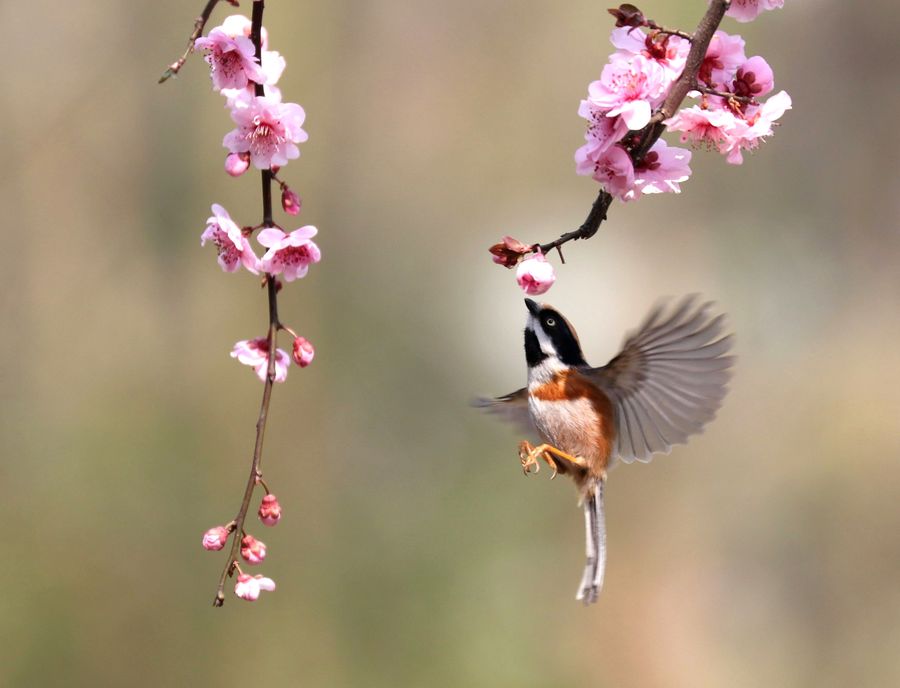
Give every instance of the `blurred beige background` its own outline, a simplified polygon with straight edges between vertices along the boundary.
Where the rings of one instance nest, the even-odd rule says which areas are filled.
[[[213,201],[247,225],[260,218],[257,176],[232,180],[221,171],[229,118],[197,57],[176,81],[158,87],[155,79],[182,49],[201,1],[65,3],[0,3],[8,55],[0,95],[4,122],[2,348],[0,502],[4,559],[0,605],[0,686],[235,686],[249,683],[338,687],[616,687],[894,686],[900,684],[900,269],[896,45],[896,3],[793,2],[749,25],[724,24],[767,58],[795,102],[774,139],[739,168],[698,150],[683,194],[616,206],[596,238],[571,248],[549,299],[578,325],[590,361],[602,364],[658,296],[702,291],[729,313],[741,362],[724,409],[705,435],[650,464],[619,467],[608,489],[609,569],[600,604],[584,610],[573,599],[582,564],[582,519],[569,483],[520,475],[514,433],[467,408],[472,395],[509,392],[525,380],[520,336],[526,313],[512,274],[492,265],[486,248],[503,233],[544,241],[581,223],[596,193],[593,181],[575,176],[572,154],[583,138],[577,103],[607,60],[610,19],[599,2],[268,2],[270,44],[288,59],[283,93],[307,108],[310,140],[285,175],[305,199],[299,222],[319,225],[324,261],[282,294],[282,316],[317,345],[317,361],[276,389],[263,464],[286,510],[281,526],[262,533],[271,550],[264,568],[280,589],[252,606],[231,597],[222,611],[209,607],[224,556],[200,550],[201,532],[232,517],[243,488],[262,385],[227,355],[233,342],[264,332],[264,294],[247,274],[224,275],[198,240]],[[658,22],[691,28],[706,6],[702,0],[642,4]],[[212,25],[234,10],[222,3]]]

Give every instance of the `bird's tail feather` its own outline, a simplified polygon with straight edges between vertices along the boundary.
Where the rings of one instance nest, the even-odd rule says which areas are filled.
[[[604,480],[597,480],[593,490],[589,491],[583,502],[585,520],[586,542],[586,562],[583,575],[576,598],[586,605],[596,602],[603,583],[606,560],[606,535],[604,505]]]

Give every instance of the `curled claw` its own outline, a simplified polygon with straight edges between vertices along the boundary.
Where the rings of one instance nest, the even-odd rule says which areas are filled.
[[[539,472],[540,466],[534,455],[534,448],[528,441],[522,441],[519,445],[519,457],[522,468],[525,475],[529,475],[532,473],[531,468],[533,465],[535,474]]]

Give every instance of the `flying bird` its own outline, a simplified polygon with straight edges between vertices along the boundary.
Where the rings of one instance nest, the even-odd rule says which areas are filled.
[[[542,460],[557,474],[570,476],[577,486],[584,512],[586,535],[586,564],[576,597],[587,605],[596,601],[603,584],[606,559],[606,534],[604,508],[604,491],[608,471],[616,462],[649,461],[654,453],[668,453],[675,444],[683,444],[713,419],[727,391],[733,357],[727,355],[732,345],[732,335],[722,336],[723,315],[711,316],[711,303],[699,303],[696,296],[686,297],[669,309],[662,304],[653,309],[638,329],[627,337],[621,351],[604,367],[591,367],[584,358],[578,336],[569,322],[555,308],[525,298],[529,314],[523,340],[528,371],[528,386],[498,398],[477,400],[476,405],[529,429],[541,439],[536,446],[526,440],[519,444],[519,458],[525,474],[538,471]]]

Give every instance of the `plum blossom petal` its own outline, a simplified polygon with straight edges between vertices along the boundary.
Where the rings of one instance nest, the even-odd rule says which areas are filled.
[[[235,594],[241,598],[250,601],[255,601],[259,598],[261,591],[274,591],[276,588],[274,581],[261,575],[253,576],[241,573],[238,577],[235,587]]]
[[[553,268],[542,253],[536,253],[535,255],[519,263],[516,273],[517,283],[526,294],[533,295],[539,295],[547,292],[556,280],[556,276]]]
[[[622,117],[614,116],[608,116],[606,111],[587,100],[582,100],[577,113],[589,122],[585,136],[590,148],[597,154],[602,153],[625,136],[630,129]]]
[[[605,151],[599,152],[581,149],[586,159],[578,161],[577,170],[579,174],[590,175],[603,186],[606,191],[612,195],[623,200],[634,185],[634,167],[628,153],[618,144]]]
[[[734,80],[729,91],[738,96],[757,98],[766,95],[774,89],[774,73],[763,57],[755,56],[750,58],[738,67]]]
[[[311,239],[318,232],[314,226],[304,226],[288,234],[277,228],[271,227],[262,230],[257,237],[258,242],[268,249],[261,260],[261,269],[270,274],[283,274],[286,281],[291,282],[306,275],[310,264],[317,263],[321,260],[321,253],[318,247]]]
[[[701,65],[698,76],[699,80],[708,86],[724,91],[733,78],[738,67],[746,61],[744,50],[745,43],[742,37],[738,35],[733,36],[721,30],[717,30],[714,34],[709,45],[705,58]]]
[[[732,133],[730,144],[722,152],[726,153],[726,160],[731,164],[741,164],[743,161],[742,150],[753,150],[758,147],[760,141],[774,133],[773,124],[793,105],[790,97],[785,91],[781,91],[777,94],[772,96],[760,106],[754,107],[747,112],[746,121],[742,122],[743,126],[735,129]]]
[[[252,367],[261,381],[265,382],[268,371],[269,358],[268,354],[269,350],[267,337],[238,341],[234,346],[230,355],[241,363]],[[275,382],[285,382],[290,364],[290,358],[285,351],[276,348],[275,363]]]
[[[231,37],[241,36],[250,37],[252,28],[252,20],[244,15],[236,14],[226,17],[220,27],[224,31]],[[267,29],[263,26],[261,29],[261,43],[263,51],[268,48],[268,36]]]
[[[207,37],[197,38],[194,44],[195,48],[209,51],[204,59],[210,64],[213,88],[218,91],[225,89],[245,88],[249,82],[261,83],[265,78],[264,72],[256,61],[254,44],[245,36],[231,37],[220,26],[211,30]]]
[[[289,160],[299,157],[300,151],[296,144],[308,140],[308,134],[301,128],[306,114],[300,105],[293,103],[281,103],[279,99],[267,96],[254,96],[248,99],[237,97],[231,101],[233,105],[231,116],[237,127],[226,135],[223,140],[223,145],[234,153],[249,152],[252,164],[259,169],[268,169],[275,165],[280,167],[286,165]]]
[[[689,165],[692,155],[691,151],[675,147],[669,147],[663,139],[659,139],[650,149],[640,164],[635,167],[634,173],[635,177],[634,188],[625,195],[625,200],[630,200],[638,198],[644,194],[649,194],[671,192],[680,193],[679,183],[685,181],[690,177],[691,171]]]
[[[217,204],[213,204],[211,208],[214,215],[207,219],[207,226],[201,237],[201,247],[208,241],[212,241],[216,245],[218,252],[218,261],[223,270],[227,272],[235,272],[241,264],[253,274],[258,274],[259,260],[249,243],[247,239],[225,209]]]
[[[667,73],[670,82],[677,78],[681,73],[685,65],[690,46],[690,42],[677,36],[673,36],[662,34],[648,34],[639,29],[626,27],[612,29],[610,39],[613,45],[622,53],[626,55],[642,55],[648,59],[656,61]]]
[[[730,7],[726,12],[726,16],[730,16],[739,22],[745,23],[753,20],[764,11],[782,8],[784,4],[784,0],[732,0]]]

